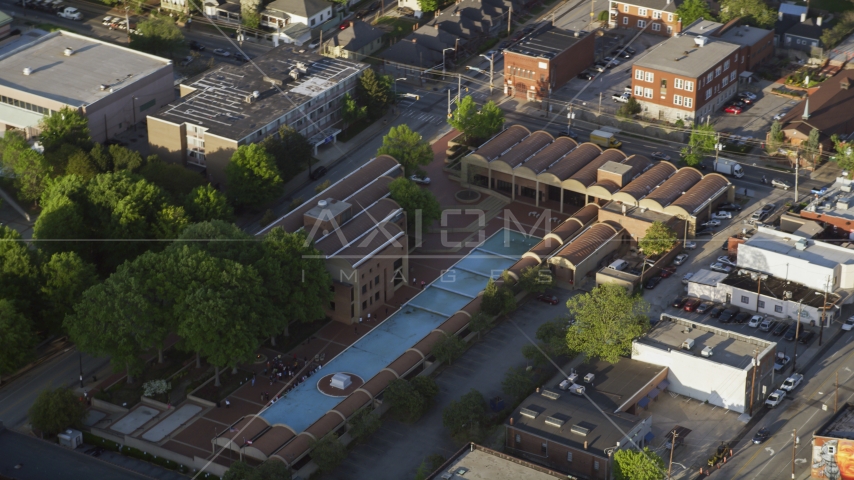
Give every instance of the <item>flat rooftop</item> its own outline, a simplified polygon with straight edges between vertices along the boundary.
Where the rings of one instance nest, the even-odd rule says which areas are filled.
[[[110,89],[118,90],[152,74],[172,64],[170,60],[80,35],[60,30],[40,37],[15,49],[0,55],[0,85],[75,107],[84,107],[111,95]],[[66,47],[74,51],[69,57],[64,54]],[[24,68],[29,68],[33,72],[29,75],[23,74]],[[110,87],[102,90],[102,85]]]
[[[234,140],[241,140],[291,111],[300,107],[352,76],[367,68],[366,64],[321,56],[298,47],[282,45],[242,65],[220,64],[214,68],[182,84],[196,91],[171,103],[151,116],[172,123],[201,125],[208,129],[207,133]],[[300,72],[296,80],[291,76],[291,72]]]
[[[803,304],[816,308],[821,308],[824,303],[824,292],[806,286],[792,281],[767,275],[763,279],[760,285],[762,295],[773,298],[785,298],[784,292],[791,292],[792,296],[791,301],[796,303],[803,298]],[[737,288],[753,292],[757,292],[757,280],[748,275],[739,275],[737,268],[735,271],[724,278],[721,283]],[[828,293],[827,297],[828,303],[835,303],[840,300],[840,296],[833,293]]]
[[[697,78],[707,71],[714,65],[731,55],[739,49],[739,45],[723,41],[718,38],[705,36],[706,44],[700,48],[694,41],[699,35],[683,34],[677,37],[672,37],[653,48],[635,62],[635,67],[642,68],[648,68],[691,78]]]
[[[854,264],[854,252],[848,249],[823,242],[804,238],[797,235],[772,230],[760,227],[756,233],[742,245],[775,253],[789,257],[801,259],[815,265],[831,268],[841,264],[849,265]],[[796,242],[806,240],[808,246],[803,250],[796,249]],[[746,268],[751,266],[745,264]],[[740,260],[743,255],[739,255]]]
[[[716,286],[727,277],[727,273],[717,272],[706,269],[701,269],[693,275],[689,282],[712,286]]]
[[[693,339],[695,343],[690,353],[700,356],[700,352],[706,347],[711,347],[715,353],[708,360],[741,369],[749,367],[757,347],[767,350],[771,343],[756,337],[751,337],[731,331],[676,317],[669,314],[662,314],[661,319],[647,334],[636,341],[661,348],[681,349],[683,342],[688,339]]]
[[[521,41],[505,50],[514,53],[534,57],[545,58],[549,59],[566,50],[576,43],[582,38],[590,33],[583,34],[578,31],[566,30],[550,26],[537,30]]]
[[[451,480],[540,480],[567,479],[566,475],[551,471],[545,468],[474,444],[465,446],[432,476],[427,480],[439,480],[447,473],[452,473]]]
[[[850,403],[846,403],[831,419],[817,430],[814,435],[816,436],[829,437],[843,439],[854,440],[854,406]]]
[[[728,29],[722,34],[718,38],[725,41],[743,46],[750,46],[755,44],[768,35],[772,31],[753,26],[743,25],[738,25]]]
[[[590,399],[559,389],[559,384],[566,378],[560,372],[546,383],[543,391],[560,394],[556,400],[539,393],[532,394],[520,404],[520,409],[513,413],[514,427],[562,444],[580,449],[584,449],[584,442],[588,441],[588,449],[598,451],[614,446],[624,436],[624,432],[633,428],[643,417],[623,412],[614,413],[667,367],[624,358],[615,364],[600,361],[592,364],[584,364],[574,371],[579,375],[577,383],[586,387],[585,392]],[[586,436],[572,432],[573,425],[579,425],[590,430]],[[592,384],[584,383],[582,379],[589,373],[596,375]],[[537,413],[535,418],[521,414],[521,408]],[[553,418],[563,422],[562,427],[555,426]],[[600,410],[605,412],[605,417]]]

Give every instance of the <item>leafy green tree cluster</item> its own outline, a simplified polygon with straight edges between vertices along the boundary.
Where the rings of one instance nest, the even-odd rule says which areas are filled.
[[[822,47],[826,49],[831,49],[835,47],[843,40],[854,31],[854,12],[849,11],[838,14],[840,18],[832,27],[824,30],[820,38]]]
[[[493,325],[494,321],[494,316],[487,314],[483,311],[479,311],[471,317],[469,324],[469,330],[478,334],[478,338],[480,338],[481,333],[489,328]]]
[[[423,171],[420,167],[425,166],[432,162],[433,158],[433,153],[432,148],[429,143],[423,140],[420,134],[410,129],[408,125],[402,124],[397,126],[392,127],[387,135],[383,137],[383,145],[377,150],[377,155],[388,155],[394,158],[403,166],[406,177],[416,174],[423,175]]]
[[[801,157],[813,164],[814,170],[821,156],[821,150],[820,133],[818,129],[813,128],[810,132],[806,141],[802,142],[801,147]]]
[[[481,309],[484,313],[495,316],[505,315],[516,309],[516,302],[515,297],[512,291],[506,284],[497,285],[494,280],[490,278],[484,291],[482,300]]]
[[[639,102],[633,97],[629,97],[628,101],[619,107],[617,111],[617,116],[624,118],[630,118],[638,114],[643,110]]]
[[[29,319],[17,312],[12,301],[5,299],[0,299],[0,381],[3,376],[14,372],[32,358],[32,348],[34,344],[35,337],[32,331],[32,325]]]
[[[85,404],[78,399],[70,389],[61,387],[54,389],[47,389],[42,391],[31,406],[28,413],[32,427],[46,436],[53,436],[68,428],[80,428],[86,411]]]
[[[854,174],[854,148],[850,142],[846,142],[841,140],[838,135],[834,135],[831,137],[836,153],[833,157],[841,169],[848,172],[848,177],[851,179]]]
[[[567,330],[565,338],[569,350],[582,353],[588,359],[600,359],[610,363],[616,363],[621,357],[630,354],[633,340],[648,330],[649,326],[648,312],[650,306],[637,296],[629,295],[624,287],[614,284],[600,284],[590,292],[574,296],[567,301],[567,308],[575,321]]]
[[[54,169],[47,160],[45,155],[33,149],[19,132],[9,131],[0,142],[0,166],[4,172],[13,177],[13,184],[20,200],[36,203],[44,190],[46,183],[53,174]]]
[[[439,362],[450,364],[464,353],[467,344],[458,335],[450,334],[441,339],[434,346],[431,353]]]
[[[415,235],[420,223],[421,230],[426,232],[433,223],[441,218],[442,212],[439,202],[430,190],[421,188],[407,177],[399,177],[388,184],[391,198],[403,208],[407,216],[407,229],[409,235]]]
[[[137,27],[138,34],[132,34],[130,37],[130,47],[137,50],[156,55],[165,56],[171,58],[177,53],[183,50],[184,36],[180,29],[176,24],[173,18],[166,16],[152,16],[140,22]]]
[[[355,413],[348,421],[350,428],[348,432],[357,442],[362,442],[379,429],[381,425],[381,421],[379,416],[371,407],[367,407]]]
[[[506,373],[502,382],[502,390],[515,404],[520,402],[533,392],[535,388],[534,378],[533,373],[524,368],[511,367]]]
[[[225,170],[231,198],[234,204],[239,207],[257,208],[273,200],[282,194],[284,185],[274,158],[261,144],[251,144],[249,145],[241,145],[233,155]]]
[[[442,413],[443,425],[451,434],[457,441],[481,443],[486,434],[489,420],[486,401],[481,393],[474,389],[472,389],[457,400],[451,402]]]
[[[644,237],[638,240],[638,245],[641,251],[648,256],[657,256],[665,253],[669,251],[675,246],[678,241],[677,233],[666,224],[660,221],[654,221],[647,229]]]
[[[306,138],[289,125],[282,125],[276,135],[269,136],[262,143],[264,149],[273,157],[282,181],[287,182],[311,165],[313,153],[313,148]]]
[[[688,146],[684,147],[681,152],[684,160],[688,166],[695,166],[700,164],[705,156],[715,152],[716,137],[716,133],[713,126],[709,124],[695,124],[690,135]]]
[[[438,387],[432,378],[420,376],[409,381],[402,379],[397,379],[390,382],[383,394],[383,402],[388,401],[395,416],[402,422],[413,423],[419,419],[432,404],[433,400],[438,393]]]
[[[337,435],[333,433],[315,442],[314,441],[311,457],[322,473],[327,473],[332,471],[346,459],[347,453],[345,446],[340,443]]]
[[[527,344],[522,347],[522,353],[525,358],[533,362],[534,366],[542,366],[548,364],[550,360],[554,359],[561,356],[566,356],[572,353],[567,346],[566,337],[567,329],[570,323],[567,318],[556,318],[540,325],[536,333],[537,345]]]
[[[39,139],[46,153],[52,153],[65,146],[73,146],[87,151],[93,146],[87,118],[80,111],[66,106],[48,116],[43,117],[39,125],[40,131]]]
[[[614,478],[617,480],[664,480],[667,476],[666,466],[664,460],[655,452],[646,447],[641,451],[630,449],[620,449],[614,453]]]
[[[421,11],[427,13],[435,11],[439,8],[439,4],[438,0],[418,0],[418,4]]]
[[[367,106],[361,106],[354,97],[347,93],[342,96],[341,111],[342,119],[345,123],[348,126],[352,125],[367,117]]]
[[[775,155],[785,140],[785,135],[782,129],[780,122],[776,120],[772,122],[769,133],[766,150],[769,155]]]
[[[466,96],[456,101],[456,108],[447,121],[453,128],[464,134],[466,141],[469,145],[478,145],[502,130],[505,121],[503,110],[492,101],[487,102],[480,110],[471,96]]]
[[[541,266],[532,266],[525,269],[521,272],[518,284],[521,289],[529,293],[542,293],[553,287],[555,284],[554,276],[548,266],[543,265]]]
[[[724,0],[721,2],[720,15],[720,20],[724,23],[736,18],[741,18],[743,23],[769,29],[773,28],[777,18],[777,13],[762,0]]]
[[[676,12],[681,23],[685,26],[689,25],[698,19],[703,18],[707,20],[715,20],[711,14],[709,5],[706,0],[685,0],[677,7]]]
[[[267,460],[258,466],[253,468],[243,461],[237,461],[232,464],[223,476],[221,480],[291,480],[292,474],[289,468],[283,462],[276,460]]]
[[[393,102],[392,81],[391,76],[379,75],[371,68],[365,70],[360,79],[357,89],[357,96],[362,104],[367,107],[367,115],[369,119],[376,120],[384,114],[387,106]]]

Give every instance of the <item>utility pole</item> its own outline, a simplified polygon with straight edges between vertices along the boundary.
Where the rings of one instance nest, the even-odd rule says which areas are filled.
[[[798,439],[796,431],[796,429],[793,429],[793,439],[792,462],[792,469],[791,476],[792,480],[796,479],[795,478],[795,464],[796,448],[798,443]]]
[[[125,12],[125,17],[127,33],[127,38],[128,44],[130,44],[131,38],[130,33],[131,27],[129,21],[129,10],[130,8],[126,3],[124,8]]]
[[[447,112],[448,118],[451,118],[451,95],[450,88],[448,88],[448,104],[447,108],[448,114]]]
[[[673,450],[674,452],[675,448],[675,442],[678,435],[677,434],[676,427],[672,432],[673,437],[672,438],[670,456],[669,464],[668,469],[668,479],[672,479]]]
[[[797,204],[799,200],[798,184],[799,180],[799,165],[800,161],[799,154],[800,146],[797,147],[796,162],[796,166],[795,171],[796,169],[795,182],[795,204]]]
[[[573,113],[572,112],[573,107],[571,103],[569,107],[569,112],[567,117],[568,119],[567,133],[568,135],[571,130],[571,122]]]
[[[758,277],[757,298],[757,302],[756,311],[758,314],[759,310],[759,301],[761,293],[761,284],[762,276],[761,273]]]
[[[752,416],[753,407],[754,401],[755,383],[756,371],[758,368],[758,350],[754,350],[754,358],[752,378],[751,385],[751,390],[750,403],[749,416],[753,417]]]
[[[792,366],[793,364],[792,371],[794,373],[796,369],[797,353],[797,347],[798,339],[800,328],[800,320],[801,316],[802,304],[803,298],[799,303],[798,316],[796,324],[796,331],[795,340],[793,346],[794,352],[793,350]]]
[[[819,345],[820,346],[822,345],[823,329],[826,319],[827,297],[828,292],[827,291],[829,287],[830,277],[828,277],[824,294],[824,303],[822,309],[822,314],[820,322],[820,326]]]
[[[494,51],[491,55],[490,62],[490,95],[492,94],[494,86],[493,80],[494,68]]]
[[[507,29],[508,37],[511,31],[512,19],[512,6],[509,7],[508,16],[508,27]]]
[[[715,161],[717,162],[719,154],[720,148],[720,133],[716,134],[715,145]]]
[[[838,410],[838,370],[836,371],[835,392],[834,412],[835,414]]]
[[[602,96],[602,92],[600,92],[599,99],[598,115],[602,116],[601,115],[601,110]]]

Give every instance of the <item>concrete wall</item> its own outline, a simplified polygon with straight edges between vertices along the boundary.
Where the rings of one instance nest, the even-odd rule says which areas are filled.
[[[818,323],[821,317],[821,309],[797,303],[800,299],[785,300],[766,296],[758,296],[756,291],[741,289],[721,284],[719,290],[724,299],[731,298],[730,302],[732,306],[738,307],[742,310],[761,314],[783,319],[788,318],[794,320],[799,319],[798,312],[800,309],[800,321],[807,324]],[[836,310],[830,309],[827,313],[828,322],[833,321]],[[757,310],[757,300],[764,303]]]
[[[839,280],[841,269],[838,264],[833,268],[811,263],[806,260],[754,247],[748,243],[738,246],[738,265],[764,272],[781,279],[792,279],[803,285],[823,292],[827,286],[829,278],[833,283],[829,286],[831,291],[840,287]],[[854,285],[842,285],[843,288],[850,288]]]
[[[146,119],[150,152],[157,155],[164,161],[178,164],[185,165],[185,154],[187,145],[186,136],[186,126],[171,123],[148,116]]]
[[[748,400],[745,392],[749,392],[750,381],[747,375],[747,371],[712,361],[700,356],[676,349],[665,349],[634,341],[631,359],[668,367],[669,371],[667,380],[671,383],[667,390],[741,413],[746,412]]]

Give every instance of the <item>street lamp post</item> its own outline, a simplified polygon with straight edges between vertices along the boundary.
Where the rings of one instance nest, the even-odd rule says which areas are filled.
[[[83,376],[82,357],[82,352],[78,351],[79,369],[79,377],[80,387],[83,388],[84,386]]]
[[[445,52],[449,50],[455,50],[455,48],[454,47],[450,47],[442,50],[443,62],[443,77],[446,72],[446,65],[445,56]]]
[[[490,94],[492,93],[494,86],[493,82],[494,66],[494,51],[488,58],[486,55],[482,54],[479,56],[483,57],[489,61],[490,65]]]
[[[396,82],[399,80],[404,80],[408,79],[405,77],[401,77],[403,78],[395,78],[393,83],[394,91],[394,95],[395,105],[397,101],[397,97]]]

